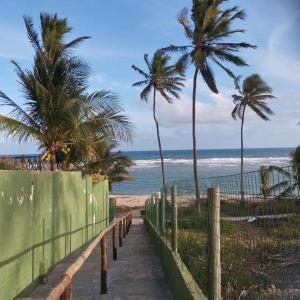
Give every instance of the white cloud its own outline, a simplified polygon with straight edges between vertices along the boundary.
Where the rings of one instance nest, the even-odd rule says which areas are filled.
[[[271,34],[266,48],[258,49],[255,56],[255,65],[263,71],[267,75],[284,80],[283,84],[288,83],[300,85],[300,78],[299,74],[300,70],[300,57],[291,52],[285,44],[287,37],[296,25],[297,19],[291,15],[291,17],[282,21],[279,25],[274,28]]]
[[[231,97],[222,93],[217,94],[210,93],[205,97],[210,100],[209,102],[205,101],[206,102],[196,101],[196,122],[200,124],[200,123],[209,124],[214,124],[227,123],[232,121],[231,116],[231,112],[233,108]],[[169,127],[179,125],[188,124],[192,124],[192,100],[188,95],[183,95],[180,100],[175,100],[173,104],[168,104],[165,100],[159,97],[158,102],[158,115],[162,126]]]

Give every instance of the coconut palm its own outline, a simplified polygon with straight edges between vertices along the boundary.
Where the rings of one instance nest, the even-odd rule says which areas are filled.
[[[116,146],[116,143],[99,142],[94,144],[93,149],[92,155],[89,155],[89,160],[85,164],[83,168],[85,174],[91,174],[95,177],[103,175],[107,177],[109,182],[109,189],[112,190],[112,184],[116,182],[120,182],[126,180],[130,180],[133,178],[129,175],[128,168],[134,164],[131,159],[127,156],[123,154],[119,151],[113,151]]]
[[[193,98],[192,121],[193,127],[192,131],[193,145],[193,164],[196,198],[198,211],[200,211],[200,194],[198,182],[197,157],[196,126],[196,99],[197,79],[199,72],[204,80],[204,81],[212,92],[218,93],[218,90],[211,64],[218,66],[223,70],[231,77],[235,78],[234,73],[223,64],[224,62],[239,66],[247,66],[246,62],[235,53],[241,48],[256,48],[252,45],[244,42],[233,42],[232,38],[235,34],[244,32],[244,29],[233,29],[232,24],[236,19],[245,19],[245,12],[236,6],[228,8],[221,8],[221,5],[227,0],[193,0],[191,13],[191,17],[188,16],[188,9],[184,8],[178,15],[178,21],[184,27],[185,35],[189,42],[189,45],[179,46],[172,45],[161,50],[177,52],[175,51],[183,52],[181,59],[183,66],[187,66],[188,63],[192,63],[194,68],[193,85]]]
[[[232,95],[233,101],[235,106],[232,112],[232,117],[236,120],[237,118],[241,119],[241,130],[240,134],[241,146],[241,175],[240,184],[241,200],[244,201],[243,169],[244,165],[243,163],[244,151],[243,128],[244,128],[245,114],[247,107],[257,114],[256,115],[265,121],[268,121],[269,119],[267,115],[272,115],[273,111],[269,108],[266,102],[268,100],[277,98],[272,94],[272,88],[267,85],[265,81],[257,74],[253,74],[245,78],[241,87],[239,82],[240,78],[237,78],[236,83],[236,87],[238,94]]]
[[[290,155],[291,159],[291,167],[285,167],[269,166],[268,168],[269,174],[274,174],[274,172],[277,172],[283,176],[283,180],[275,184],[269,188],[269,193],[276,195],[276,193],[278,197],[282,196],[295,195],[295,194],[300,195],[300,145],[293,151],[292,151]]]
[[[132,85],[135,87],[145,86],[142,91],[140,95],[141,100],[148,102],[150,95],[153,89],[153,116],[155,123],[160,156],[161,164],[163,188],[166,195],[166,182],[164,168],[164,161],[161,140],[160,136],[159,125],[156,115],[156,93],[159,92],[162,97],[169,103],[172,103],[173,97],[177,99],[179,98],[179,92],[184,85],[183,83],[184,79],[179,73],[182,66],[177,63],[173,64],[169,64],[170,60],[170,56],[157,50],[150,61],[147,54],[144,55],[144,59],[148,70],[144,71],[134,65],[131,67],[136,71],[141,74],[144,78],[144,80],[136,82]]]
[[[92,132],[96,131],[98,136],[102,137],[108,134],[112,135],[116,138],[130,138],[132,133],[129,121],[121,112],[121,108],[117,104],[115,95],[106,91],[100,91],[89,94],[87,90],[87,82],[89,74],[87,65],[80,59],[71,55],[71,50],[88,37],[80,37],[67,43],[65,41],[65,35],[71,31],[66,19],[60,19],[55,15],[41,14],[40,18],[41,28],[40,38],[34,28],[30,17],[24,17],[28,37],[35,51],[34,62],[32,70],[23,70],[17,63],[13,61],[22,90],[23,96],[25,100],[22,106],[4,93],[0,91],[0,105],[5,105],[11,107],[9,116],[0,115],[0,126],[8,136],[18,137],[20,142],[30,139],[38,141],[39,146],[44,152],[43,158],[50,160],[50,170],[56,170],[56,153],[67,144],[72,144],[88,137]]]

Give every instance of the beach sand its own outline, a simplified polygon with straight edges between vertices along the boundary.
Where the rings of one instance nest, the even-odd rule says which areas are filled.
[[[116,201],[117,207],[128,207],[133,208],[144,207],[145,202],[150,198],[150,195],[111,195],[112,198],[116,198]]]

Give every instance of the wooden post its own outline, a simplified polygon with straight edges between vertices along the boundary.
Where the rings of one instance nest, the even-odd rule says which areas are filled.
[[[127,224],[126,233],[127,235],[129,232],[129,223],[130,225],[129,220],[129,216],[127,216],[126,219],[127,220],[126,223]]]
[[[154,201],[155,196],[153,195],[152,194],[151,201],[151,222],[154,226],[155,218],[155,208],[154,210],[155,200]]]
[[[101,294],[107,294],[107,249],[106,236],[105,234],[101,240]]]
[[[207,188],[208,202],[208,264],[209,267],[208,272],[208,291],[210,300],[221,300],[221,273],[220,250],[220,205],[219,188],[213,187],[215,188]]]
[[[126,219],[125,218],[121,219],[123,220],[123,238],[127,237],[126,236]]]
[[[119,247],[122,247],[122,221],[120,221],[119,224]]]
[[[155,198],[155,226],[158,231],[159,231],[159,203],[160,193],[158,193],[160,192],[156,193]]]
[[[113,228],[112,232],[113,248],[113,260],[117,260],[117,252],[116,237],[116,224]]]
[[[172,186],[171,189],[171,193],[172,211],[172,250],[173,252],[177,252],[177,207],[176,198],[177,190],[176,186]]]
[[[166,200],[166,196],[163,189],[161,189],[161,232],[164,237],[165,233],[165,210]]]

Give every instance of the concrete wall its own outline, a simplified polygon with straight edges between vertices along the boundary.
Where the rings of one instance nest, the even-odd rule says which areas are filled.
[[[108,180],[93,184],[90,177],[83,178],[79,172],[56,172],[0,171],[0,300],[11,299],[17,295],[21,295],[36,285],[42,270],[42,262],[44,262],[48,270],[65,257],[84,244],[108,225],[109,216],[108,193]]]
[[[160,257],[163,269],[168,283],[170,287],[173,294],[174,299],[179,300],[185,299],[186,300],[204,300],[208,299],[205,297],[190,273],[182,261],[179,255],[174,253],[164,239],[160,235],[151,223],[146,217],[144,220],[146,227],[147,227],[157,252]]]

